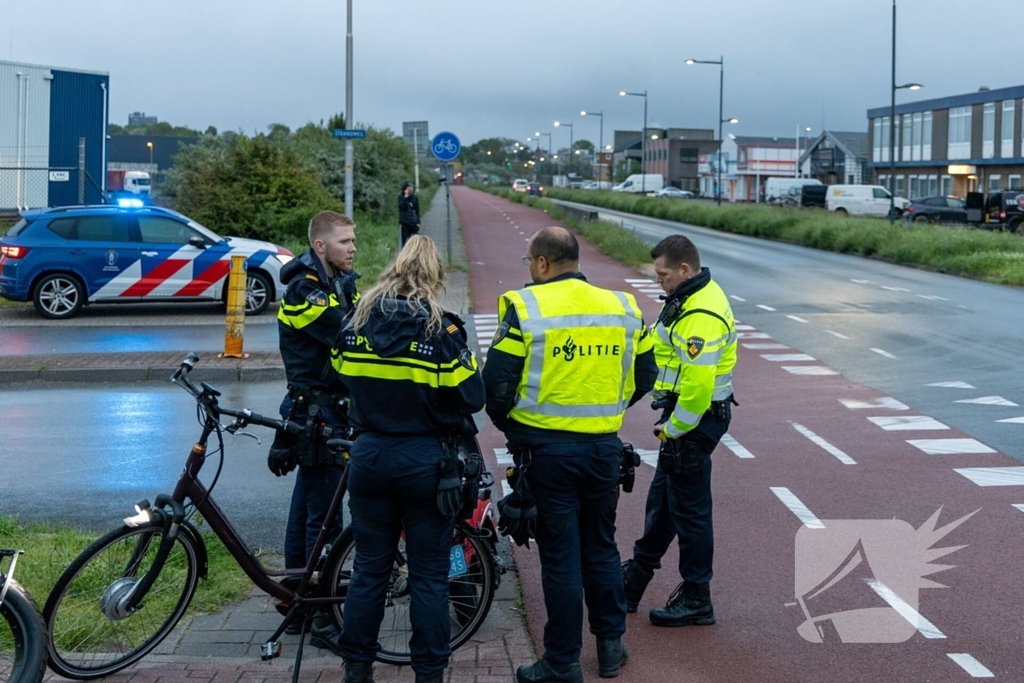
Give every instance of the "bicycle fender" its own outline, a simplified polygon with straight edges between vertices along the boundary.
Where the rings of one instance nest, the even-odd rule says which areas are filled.
[[[178,533],[185,533],[190,535],[196,552],[197,566],[200,578],[205,581],[208,576],[208,553],[202,536],[196,528],[191,522],[185,522]]]

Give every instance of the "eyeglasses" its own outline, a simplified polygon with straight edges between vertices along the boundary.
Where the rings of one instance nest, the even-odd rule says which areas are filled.
[[[530,256],[523,256],[522,259],[521,259],[524,265],[529,266],[531,262],[534,257]]]

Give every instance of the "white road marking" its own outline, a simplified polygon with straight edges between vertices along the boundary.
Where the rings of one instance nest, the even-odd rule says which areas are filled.
[[[921,416],[892,416],[868,417],[867,419],[883,429],[887,431],[926,430],[949,430],[948,426],[940,422],[929,416],[919,415]]]
[[[512,488],[509,484],[507,480],[503,479],[501,480],[502,494],[502,498],[509,496],[512,492]]]
[[[737,332],[738,331],[752,331],[756,329],[756,328],[750,325],[741,324],[737,324],[735,328]]]
[[[837,371],[825,366],[782,366],[782,369],[792,374],[798,375],[815,376],[836,375],[840,374]]]
[[[779,343],[745,343],[741,345],[748,349],[761,349],[765,350],[772,349],[790,349],[787,345]]]
[[[737,336],[739,340],[740,339],[770,339],[770,337],[767,333],[759,332],[738,332]]]
[[[898,359],[895,355],[882,349],[878,348],[871,348],[870,350],[884,357],[895,360]]]
[[[753,459],[755,456],[745,447],[740,444],[735,438],[728,434],[725,434],[721,439],[721,443],[734,453],[738,457],[742,459]]]
[[[734,295],[730,295],[730,298],[739,302],[746,302],[746,300],[738,296]]]
[[[840,333],[830,330],[826,330],[826,332],[834,336],[842,339],[847,340],[851,339],[850,337]]]
[[[627,278],[624,282],[633,283],[652,283],[653,281],[649,279],[645,278],[646,279],[631,279]]]
[[[798,316],[792,315],[786,315],[785,317],[800,323],[808,323],[809,321]]]
[[[950,300],[940,296],[934,295],[923,295],[919,294],[915,296],[928,300],[933,300],[948,301]]]
[[[999,423],[1020,424],[1024,424],[1024,416],[1020,416],[1022,417],[1009,418],[995,421]]]
[[[767,311],[772,312],[776,311],[776,309],[766,305],[758,304],[757,307]]]
[[[1000,396],[988,396],[971,399],[967,399],[957,400],[956,403],[986,405],[1012,407],[1019,407],[1018,404],[1008,400]]]
[[[473,316],[474,320],[492,319],[497,320],[499,314],[474,314]]]
[[[971,655],[966,653],[949,653],[946,655],[956,663],[974,678],[991,678],[995,675]]]
[[[865,279],[850,279],[850,281],[855,283],[862,284],[868,284],[872,283],[872,281]]]
[[[794,422],[790,422],[794,429],[844,464],[849,465],[857,465],[856,461],[854,460],[843,451],[831,444],[823,438],[804,426]]]
[[[497,464],[501,466],[504,466],[513,464],[513,458],[506,448],[495,448],[493,449]]]
[[[824,524],[786,487],[770,487],[770,489],[779,499],[788,508],[809,528],[825,528]]]
[[[642,462],[652,467],[656,468],[658,464],[658,450],[640,449],[636,451],[640,457]]]
[[[910,290],[905,288],[888,286],[881,286],[882,289],[884,289],[895,292],[909,292]]]
[[[1012,504],[1012,508],[1013,507],[1023,512],[1024,512],[1024,504]]]
[[[924,386],[948,388],[969,389],[975,389],[974,386],[962,381],[946,381],[944,382],[939,382],[927,384]]]
[[[1024,467],[1016,467],[965,468],[953,469],[959,474],[967,478],[977,485],[983,487],[1006,486],[1024,486]]]
[[[816,359],[806,354],[797,353],[795,354],[762,354],[761,357],[769,361],[776,362],[788,362],[815,361]]]
[[[904,410],[909,410],[908,406],[891,397],[880,397],[882,398],[871,399],[866,401],[855,399],[838,399],[846,408],[853,410],[866,409],[881,409]]]
[[[984,454],[998,452],[973,438],[955,438],[953,439],[932,439],[908,440],[907,443],[930,455]]]
[[[874,579],[866,580],[870,587],[901,616],[912,625],[927,639],[945,639],[946,637],[938,628],[888,587]]]

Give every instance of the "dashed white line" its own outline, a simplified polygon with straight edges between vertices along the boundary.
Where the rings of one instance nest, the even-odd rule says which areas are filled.
[[[646,278],[644,279],[632,279],[628,278],[624,281],[630,283],[652,283],[652,280]]]
[[[838,375],[838,371],[825,366],[782,366],[782,369],[792,374],[798,375],[815,376]]]
[[[882,289],[884,289],[895,292],[909,292],[910,290],[905,288],[899,287],[885,286],[881,286]]]
[[[756,329],[756,328],[750,325],[741,324],[737,324],[735,328],[737,332],[738,331],[752,331]]]
[[[1000,396],[988,396],[971,399],[967,399],[957,400],[956,403],[985,405],[1011,407],[1019,407],[1018,404],[1011,401]]]
[[[760,332],[738,332],[737,336],[739,340],[740,339],[770,339],[770,335],[766,333]]]
[[[784,505],[792,511],[803,524],[809,528],[825,528],[824,524],[786,487],[770,487],[770,489]]]
[[[734,453],[738,457],[742,459],[751,459],[755,458],[754,454],[750,452],[747,448],[741,445],[735,438],[728,434],[725,434],[721,439],[721,443]]]
[[[730,295],[730,298],[739,302],[746,302],[746,300],[738,296],[734,295]]]
[[[1024,512],[1024,504],[1012,504],[1012,506],[1022,512]]]
[[[971,655],[966,653],[950,653],[946,655],[956,663],[974,678],[991,678],[995,675]]]
[[[760,304],[757,305],[757,307],[767,311],[772,312],[776,311],[776,309],[766,305]]]
[[[1024,416],[1019,417],[997,420],[995,421],[999,423],[1020,424],[1024,424]]]
[[[949,430],[948,426],[938,421],[931,417],[922,415],[920,416],[891,416],[869,417],[867,419],[878,426],[887,431],[904,431]]]
[[[798,316],[794,315],[786,315],[785,317],[800,323],[808,323],[809,321]]]
[[[856,461],[840,449],[836,447],[809,429],[799,423],[791,422],[794,429],[844,464],[849,465],[857,465]]]
[[[872,283],[872,281],[865,279],[850,279],[850,281],[855,283],[862,284],[868,284]]]
[[[656,468],[658,464],[658,456],[659,452],[657,450],[639,449],[635,452],[640,456],[642,462],[652,467]]]
[[[938,628],[888,587],[874,579],[866,580],[870,587],[901,616],[912,625],[927,639],[945,639],[946,637]]]
[[[883,397],[868,400],[850,399],[838,399],[846,408],[851,410],[874,409],[910,410],[907,405],[891,397]]]
[[[974,386],[962,381],[945,381],[943,382],[939,382],[926,384],[925,386],[947,388],[970,389],[975,389]]]
[[[826,330],[826,332],[838,338],[846,340],[850,340],[851,338],[850,337],[835,331],[830,330]]]
[[[932,439],[908,440],[907,443],[930,455],[988,454],[998,452],[973,438],[955,438],[953,439]]]
[[[742,346],[748,349],[761,349],[765,350],[774,349],[789,349],[790,347],[784,344],[778,343],[743,343]]]
[[[501,485],[503,494],[503,498],[509,496],[512,492],[512,488],[506,479],[501,479]]]
[[[507,448],[495,448],[493,449],[497,464],[501,466],[509,465],[513,464],[513,456],[509,453]]]
[[[869,350],[889,359],[897,360],[898,358],[893,354],[882,349],[873,347]]]
[[[947,302],[950,300],[943,297],[935,295],[923,295],[919,294],[915,296],[928,300],[936,301],[934,300],[947,301]]]
[[[963,468],[954,469],[955,472],[965,477],[977,485],[983,487],[1010,486],[1024,486],[1024,467]]]
[[[816,359],[806,354],[797,353],[795,354],[762,354],[762,358],[769,361],[776,362],[790,362],[815,361]]]

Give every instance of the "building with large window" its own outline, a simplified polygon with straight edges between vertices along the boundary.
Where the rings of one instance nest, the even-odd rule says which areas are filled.
[[[1021,121],[1024,85],[898,105],[895,110],[895,126],[891,120],[888,106],[868,110],[868,130],[871,157],[868,165],[876,182],[888,186],[890,171],[890,134],[894,132],[895,195],[912,198],[934,195],[964,195],[971,191],[991,192],[1021,188],[1024,171],[1024,144]]]
[[[709,129],[693,129],[671,128],[664,130],[648,130],[649,138],[646,142],[644,172],[662,174],[665,184],[696,193],[700,192],[699,165],[699,157],[716,153],[721,145],[715,138],[714,131]]]

